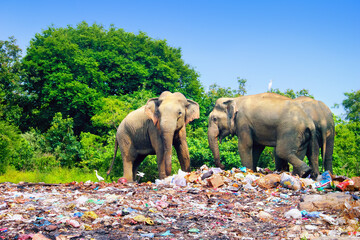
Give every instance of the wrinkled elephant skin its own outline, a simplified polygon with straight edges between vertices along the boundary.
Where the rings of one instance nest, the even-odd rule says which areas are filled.
[[[313,121],[315,125],[316,133],[316,139],[314,151],[314,154],[319,155],[319,148],[321,149],[324,169],[326,171],[330,171],[332,174],[332,159],[334,144],[335,129],[335,125],[332,113],[330,109],[321,101],[316,100],[306,96],[302,96],[298,98],[291,100],[300,104],[302,108]],[[276,170],[280,171],[285,170],[285,172],[289,168],[287,162],[278,158],[275,153]],[[313,163],[311,161],[309,162],[314,170],[319,163]],[[290,99],[280,95],[274,94],[273,93],[272,97],[276,97]],[[307,153],[308,159],[310,159],[310,149]],[[312,175],[316,178],[316,171],[314,171]]]

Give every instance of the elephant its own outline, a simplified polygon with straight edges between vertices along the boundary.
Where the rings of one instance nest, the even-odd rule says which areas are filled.
[[[214,156],[215,163],[219,168],[224,168],[224,165],[220,163],[220,158],[218,141],[229,135],[237,135],[238,139],[238,148],[243,166],[256,171],[256,166],[260,155],[266,146],[276,147],[276,153],[279,158],[292,164],[294,168],[294,174],[301,176],[306,176],[313,170],[302,160],[308,151],[315,166],[318,161],[318,156],[314,153],[316,132],[314,123],[303,110],[299,104],[290,100],[273,97],[271,97],[272,93],[260,93],[262,94],[251,95],[234,98],[219,98],[216,102],[214,109],[209,115],[208,136],[208,140],[210,148]]]
[[[123,164],[124,176],[129,182],[133,181],[140,163],[144,160],[147,155],[156,155],[159,174],[159,178],[163,179],[171,174],[172,167],[171,163],[172,147],[174,145],[180,164],[182,170],[190,172],[190,159],[186,137],[186,124],[194,120],[199,118],[200,111],[198,103],[192,100],[186,99],[184,95],[178,92],[172,93],[168,91],[164,91],[158,98],[152,98],[147,101],[146,105],[128,114],[120,124],[117,130],[115,144],[114,156],[110,167],[107,173],[109,175],[113,166],[117,151],[119,146],[121,152]]]
[[[335,125],[332,113],[330,109],[321,101],[316,100],[306,96],[301,96],[291,101],[299,102],[303,109],[313,121],[315,125],[316,131],[315,154],[319,155],[319,148],[321,149],[323,162],[323,166],[325,171],[329,171],[333,174],[332,167],[332,159],[334,144],[335,129]],[[288,163],[277,158],[275,154],[276,162],[276,170],[288,170]],[[284,96],[278,95],[282,97]]]

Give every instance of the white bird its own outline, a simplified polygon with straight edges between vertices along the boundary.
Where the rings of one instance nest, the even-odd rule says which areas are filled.
[[[104,181],[104,178],[99,175],[98,174],[97,170],[95,170],[96,176],[99,181]]]
[[[137,176],[141,177],[140,178],[144,176],[144,173],[139,171],[137,172]]]
[[[272,86],[272,81],[271,79],[268,85],[268,90],[270,93]]]

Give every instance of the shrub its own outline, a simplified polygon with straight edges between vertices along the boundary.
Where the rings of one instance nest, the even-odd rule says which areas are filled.
[[[5,122],[1,121],[0,122],[0,174],[6,173],[5,172],[7,167],[14,154],[17,147],[21,144],[20,141],[20,132],[17,127],[11,125]]]
[[[81,146],[80,142],[78,142],[73,130],[73,122],[72,118],[63,118],[61,112],[55,114],[49,130],[45,133],[46,145],[49,149],[50,153],[52,153],[60,163],[61,166],[71,167],[79,164],[81,157]]]

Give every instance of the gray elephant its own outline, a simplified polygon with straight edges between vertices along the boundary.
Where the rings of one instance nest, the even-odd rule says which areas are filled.
[[[309,97],[302,96],[292,100],[299,103],[300,103],[303,109],[313,121],[315,125],[316,131],[315,154],[319,155],[319,149],[321,149],[322,154],[323,164],[325,171],[329,170],[332,174],[332,159],[334,143],[335,129],[335,124],[333,118],[332,112],[323,102],[313,99]],[[276,170],[288,170],[288,162],[281,160],[276,157]]]
[[[152,155],[156,154],[159,174],[159,178],[162,179],[171,174],[172,165],[171,164],[172,146],[174,145],[181,167],[182,171],[190,171],[190,160],[186,136],[186,125],[195,119],[199,118],[199,105],[194,101],[186,99],[184,95],[178,92],[172,93],[166,90],[157,98],[149,99],[146,105],[128,114],[118,127],[116,136],[114,156],[110,168],[107,173],[109,175],[114,163],[118,147],[120,147],[123,163],[124,177],[129,181],[133,181],[139,165],[147,155]]]
[[[314,153],[315,143],[315,126],[313,122],[303,110],[299,104],[289,100],[269,97],[270,93],[264,93],[234,98],[221,98],[217,100],[214,108],[209,116],[208,137],[209,145],[214,155],[215,163],[218,167],[224,168],[220,161],[218,141],[231,134],[232,135],[236,134],[239,140],[238,144],[238,148],[243,166],[256,171],[256,166],[260,155],[266,146],[276,147],[276,153],[279,158],[285,160],[293,165],[294,169],[294,174],[301,176],[306,176],[311,172],[311,168],[304,162],[302,161],[309,147],[311,159],[315,165],[318,161],[318,156]]]

